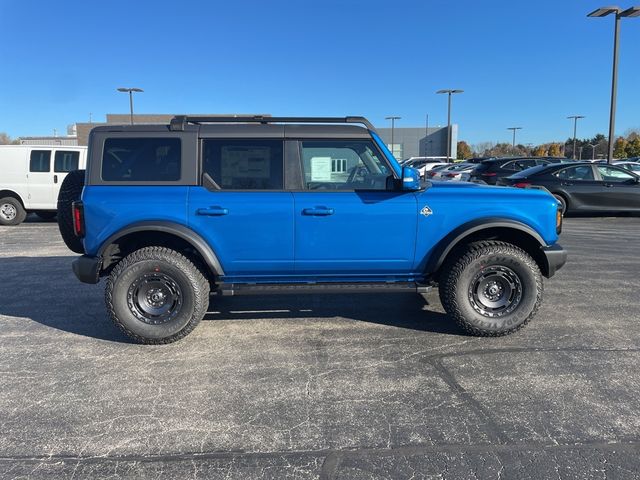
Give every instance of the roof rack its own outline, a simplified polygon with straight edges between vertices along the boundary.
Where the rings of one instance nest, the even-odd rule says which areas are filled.
[[[355,123],[364,125],[370,130],[375,131],[375,127],[364,117],[358,116],[336,117],[276,117],[261,115],[215,116],[197,116],[177,115],[172,118],[170,122],[170,130],[175,131],[184,131],[186,124],[221,123],[259,123],[263,124],[274,123]]]

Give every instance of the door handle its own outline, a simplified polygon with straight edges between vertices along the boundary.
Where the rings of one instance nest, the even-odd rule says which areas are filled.
[[[58,182],[58,176],[56,175],[54,175],[54,183],[57,184]]]
[[[322,207],[317,207],[313,208],[307,208],[303,209],[302,213],[305,215],[314,216],[326,216],[333,215],[334,213],[334,209],[330,208]]]
[[[574,184],[570,182],[561,182],[561,185],[566,186],[571,186]]]
[[[199,208],[195,211],[197,215],[210,216],[223,216],[229,213],[228,209],[217,206],[213,206],[204,208]]]

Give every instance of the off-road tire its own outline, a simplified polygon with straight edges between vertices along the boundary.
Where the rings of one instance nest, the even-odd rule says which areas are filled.
[[[23,222],[28,215],[19,199],[12,197],[0,198],[0,225],[9,226],[17,225]]]
[[[57,202],[57,212],[59,231],[67,247],[72,251],[80,254],[84,253],[84,248],[81,239],[76,236],[74,232],[72,212],[72,203],[80,199],[85,180],[85,170],[75,170],[68,173],[61,185]]]
[[[130,254],[120,261],[112,271],[106,282],[105,297],[106,306],[112,320],[124,333],[137,342],[145,344],[167,344],[181,339],[190,333],[204,317],[208,308],[210,288],[209,282],[203,272],[186,257],[176,251],[163,247],[145,247]],[[149,285],[157,276],[167,277],[175,284],[175,288],[180,294],[180,305],[174,316],[161,323],[155,323],[155,317],[140,314],[141,304],[146,301],[141,299],[136,284]]]
[[[515,245],[498,241],[480,241],[455,250],[449,257],[443,266],[439,290],[441,302],[446,312],[463,329],[470,334],[477,336],[492,337],[503,336],[514,332],[524,327],[536,313],[542,303],[543,287],[542,277],[539,267],[532,257]],[[497,269],[502,269],[510,275],[514,274],[517,278],[515,285],[519,285],[521,295],[518,303],[512,302],[501,316],[489,317],[491,313],[480,313],[478,309],[483,310],[482,301],[477,301],[483,282],[477,279],[490,274]],[[512,292],[519,291],[515,287]],[[512,305],[514,310],[509,311]]]
[[[35,214],[40,218],[44,220],[50,220],[56,217],[57,213],[57,211],[48,211],[44,210],[46,211],[36,211]]]

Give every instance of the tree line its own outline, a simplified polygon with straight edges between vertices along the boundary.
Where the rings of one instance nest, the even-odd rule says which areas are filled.
[[[540,157],[544,156],[574,158],[574,149],[573,138],[568,138],[565,143],[553,142],[538,145],[528,144],[516,144],[515,149],[511,143],[482,142],[471,146],[466,141],[458,141],[457,158],[461,160],[477,157],[533,156]],[[602,158],[606,158],[608,153],[608,141],[604,134],[598,134],[591,138],[576,139],[575,152],[575,159],[588,160]],[[617,137],[614,144],[614,158],[621,159],[640,157],[640,130],[629,130],[622,136]]]

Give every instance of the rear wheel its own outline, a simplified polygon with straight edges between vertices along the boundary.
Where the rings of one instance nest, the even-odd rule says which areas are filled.
[[[0,200],[0,225],[17,225],[23,222],[26,218],[27,214],[20,201],[13,197],[6,197],[1,199]]]
[[[452,254],[443,267],[443,277],[440,283],[440,296],[443,306],[449,315],[466,331],[476,336],[501,336],[514,332],[527,324],[537,311],[542,301],[543,286],[541,272],[535,261],[523,250],[511,244],[495,241],[484,241],[472,244]]]
[[[208,307],[210,290],[209,283],[201,271],[188,259],[178,252],[164,247],[146,247],[132,253],[119,262],[113,270],[107,281],[105,296],[106,305],[112,319],[128,336],[141,343],[150,344],[162,344],[174,342],[189,334],[203,318]]]

